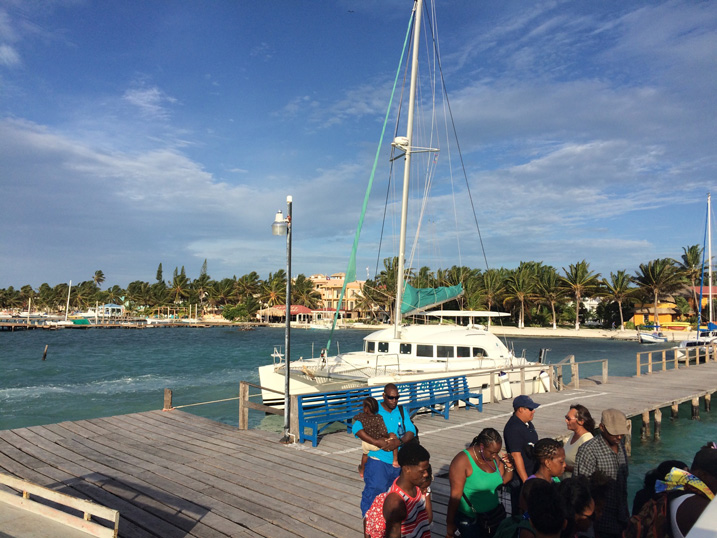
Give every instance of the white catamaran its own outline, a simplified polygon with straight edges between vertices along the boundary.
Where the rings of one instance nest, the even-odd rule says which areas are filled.
[[[362,350],[329,356],[323,351],[320,357],[290,361],[291,394],[302,394],[385,384],[389,382],[406,382],[466,374],[470,387],[477,388],[487,385],[492,374],[503,381],[504,397],[510,397],[510,391],[505,385],[506,377],[518,382],[520,375],[514,368],[534,365],[525,376],[526,393],[550,390],[546,374],[540,370],[541,365],[516,356],[499,339],[476,320],[509,315],[490,311],[444,311],[426,312],[428,308],[451,301],[463,294],[462,285],[432,289],[416,289],[405,282],[406,236],[412,155],[439,151],[414,145],[414,123],[421,21],[423,0],[415,0],[412,14],[413,28],[410,87],[406,120],[406,135],[395,137],[392,152],[399,152],[391,161],[404,157],[404,165],[400,231],[397,262],[396,305],[392,326],[372,333],[365,337]],[[264,404],[283,404],[286,362],[279,348],[274,349],[274,363],[259,368],[260,385],[269,390],[262,390]],[[451,318],[452,323],[405,324],[403,317],[421,312],[426,317]],[[346,277],[347,283],[355,272],[355,255],[360,229],[360,223]]]

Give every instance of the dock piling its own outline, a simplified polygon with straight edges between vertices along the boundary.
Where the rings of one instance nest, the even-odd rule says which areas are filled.
[[[699,397],[694,397],[696,398],[692,398],[691,402],[692,408],[692,415],[691,419],[694,420],[699,420]]]
[[[711,408],[711,395],[712,394],[708,393],[704,395],[704,408],[705,412],[710,412]]]
[[[679,405],[677,402],[673,402],[671,406],[671,419],[675,420],[678,419],[679,413]]]
[[[163,411],[167,411],[172,409],[172,390],[168,388],[164,388],[164,402]]]
[[[654,439],[656,440],[660,439],[660,435],[662,415],[661,411],[658,407],[654,412]]]
[[[650,434],[649,432],[650,414],[649,410],[642,413],[642,423],[640,435],[642,440],[649,438]]]
[[[49,345],[46,345],[44,349],[42,360],[45,361],[46,359],[47,354]]]

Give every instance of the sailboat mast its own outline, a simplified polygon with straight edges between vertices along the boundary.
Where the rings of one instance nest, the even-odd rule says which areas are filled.
[[[707,223],[708,245],[708,284],[709,320],[709,324],[713,324],[712,279],[712,251],[711,228],[711,193],[708,193],[707,206]]]
[[[67,321],[68,319],[68,315],[70,299],[71,288],[72,286],[72,282],[71,280],[69,281],[68,292],[67,301],[66,305],[65,316],[64,320]]]
[[[395,307],[394,337],[399,338],[400,327],[402,316],[401,311],[404,283],[406,240],[410,172],[415,104],[418,68],[418,57],[420,42],[420,29],[423,0],[416,0],[414,6],[414,25],[412,62],[407,123],[407,142],[405,152],[402,200],[398,264],[396,276],[397,280],[397,291]]]

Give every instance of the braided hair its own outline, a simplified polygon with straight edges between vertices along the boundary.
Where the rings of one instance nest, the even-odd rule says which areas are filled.
[[[552,438],[542,438],[532,448],[532,456],[541,463],[548,460],[555,458],[557,451],[563,448],[563,443]]]
[[[498,431],[493,428],[485,428],[473,439],[470,445],[471,446],[483,445],[485,447],[489,446],[492,443],[496,442],[502,445],[502,438]]]

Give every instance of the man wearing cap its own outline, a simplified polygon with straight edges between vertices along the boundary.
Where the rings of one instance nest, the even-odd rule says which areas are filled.
[[[600,471],[610,479],[610,483],[605,498],[604,508],[599,518],[595,522],[594,527],[599,537],[620,537],[629,520],[629,513],[627,495],[627,485],[628,467],[627,456],[623,441],[624,436],[628,434],[627,418],[622,412],[616,409],[606,409],[601,413],[600,434],[579,447],[576,457],[574,475],[590,477],[595,471]]]
[[[536,463],[532,456],[531,445],[536,444],[539,438],[532,421],[535,411],[540,406],[527,395],[519,395],[513,401],[514,412],[504,427],[504,438],[506,449],[511,455],[515,464],[515,474],[513,479],[510,483],[513,514],[518,514],[518,501],[521,485],[527,478],[535,472]]]

